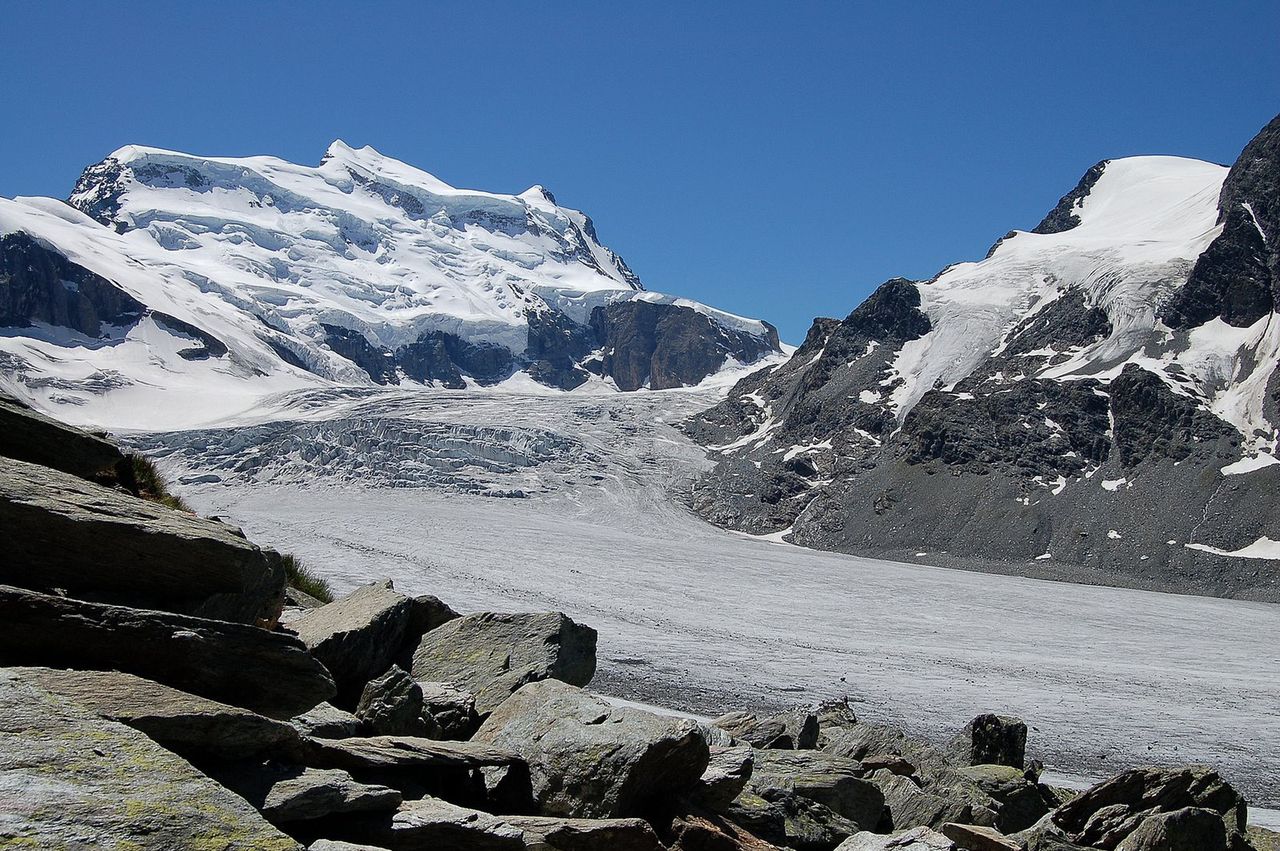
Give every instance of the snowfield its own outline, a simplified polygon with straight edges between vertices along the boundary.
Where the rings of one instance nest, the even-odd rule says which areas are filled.
[[[1136,764],[1200,762],[1217,766],[1259,806],[1280,802],[1280,606],[1050,582],[823,553],[716,529],[692,516],[680,502],[692,475],[707,466],[705,455],[672,425],[718,398],[718,389],[600,395],[358,390],[299,391],[219,429],[128,437],[155,454],[198,510],[241,524],[253,540],[295,552],[341,590],[389,576],[403,592],[436,594],[460,610],[561,610],[599,630],[599,669],[594,687],[607,694],[705,714],[742,706],[777,706],[845,695],[870,719],[895,721],[940,740],[974,714],[991,710],[1021,716],[1031,725],[1030,750],[1056,770],[1096,778]]]

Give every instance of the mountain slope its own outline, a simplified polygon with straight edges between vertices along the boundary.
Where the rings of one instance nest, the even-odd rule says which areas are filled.
[[[1033,231],[1009,233],[979,262],[953,265],[928,282],[889,280],[844,320],[818,320],[790,362],[749,375],[721,404],[686,424],[689,432],[713,450],[719,464],[694,494],[696,508],[717,523],[752,533],[777,533],[806,546],[971,564],[1092,581],[1271,598],[1280,595],[1276,564],[1280,549],[1280,471],[1276,456],[1280,322],[1275,321],[1277,210],[1280,125],[1277,118],[1251,143],[1233,169],[1174,157],[1139,157],[1098,163]]]
[[[681,299],[645,291],[627,264],[600,242],[588,216],[561,206],[540,186],[516,196],[461,190],[368,148],[356,150],[336,141],[316,168],[268,157],[210,158],[129,145],[84,171],[68,204],[48,199],[0,200],[0,366],[13,390],[39,402],[92,408],[112,421],[119,410],[162,399],[167,407],[189,407],[197,396],[214,390],[220,401],[318,384],[429,384],[454,388],[503,382],[520,373],[549,388],[572,389],[592,381],[623,390],[694,385],[729,363],[752,363],[780,348],[772,327]]]

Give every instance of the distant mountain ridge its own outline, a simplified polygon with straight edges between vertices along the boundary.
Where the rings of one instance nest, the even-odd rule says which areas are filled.
[[[301,166],[270,157],[216,158],[127,145],[83,172],[68,203],[40,198],[0,199],[0,377],[12,391],[43,406],[99,409],[107,413],[126,405],[221,392],[225,400],[320,384],[425,384],[454,388],[519,380],[565,390],[593,382],[621,390],[694,385],[728,365],[750,364],[781,350],[774,328],[690,301],[643,290],[639,277],[600,240],[588,216],[563,206],[540,185],[514,196],[459,189],[367,147],[356,150],[339,141],[330,146],[319,166]]]
[[[1172,157],[1139,157],[1099,162],[1032,232],[1011,231],[980,261],[951,266],[929,281],[890,280],[843,320],[818,319],[790,362],[758,371],[739,383],[725,401],[687,424],[687,430],[711,449],[719,464],[695,492],[694,506],[715,523],[756,534],[774,533],[805,546],[940,562],[987,563],[994,568],[1089,581],[1280,600],[1280,457],[1277,453],[1280,395],[1280,121],[1277,117],[1252,141],[1232,168]]]

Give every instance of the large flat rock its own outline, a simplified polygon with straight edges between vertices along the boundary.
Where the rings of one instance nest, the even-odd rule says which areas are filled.
[[[100,437],[64,424],[33,410],[12,397],[0,393],[0,456],[54,468],[82,478],[90,478],[113,467],[123,459],[123,455],[114,444]]]
[[[246,625],[75,600],[0,584],[0,665],[120,670],[285,721],[331,697],[334,691],[332,677],[295,637]]]
[[[424,635],[413,657],[411,674],[419,680],[453,682],[476,696],[475,709],[481,715],[487,715],[525,684],[550,678],[580,686],[588,685],[595,671],[596,631],[557,612],[516,614],[482,613],[452,619]]]
[[[474,769],[485,767],[514,765],[522,758],[513,750],[476,741],[463,742],[441,741],[415,737],[389,736],[371,737],[328,740],[310,738],[304,750],[306,764],[321,768],[338,768],[357,771],[371,769],[423,768]]]
[[[528,762],[533,798],[544,815],[584,818],[612,818],[645,815],[654,804],[668,803],[694,790],[709,762],[709,749],[695,722],[615,706],[555,679],[527,684],[490,715],[471,741],[512,749]]]
[[[0,583],[46,591],[56,588],[86,599],[244,623],[274,624],[283,603],[285,575],[277,557],[231,532],[230,527],[89,482],[69,473],[11,459],[0,466],[0,544],[6,556],[0,563]]]
[[[300,851],[300,845],[271,826],[248,804],[142,734],[120,723],[105,720],[65,699],[50,694],[12,672],[0,671],[0,836],[0,848],[97,849],[104,851],[169,851],[198,848],[204,851]]]
[[[286,753],[300,742],[298,731],[288,723],[268,718],[251,711],[188,693],[130,674],[114,671],[88,671],[41,668],[9,668],[25,681],[76,703],[104,718],[120,722],[141,732],[171,751],[194,758],[208,756],[230,759],[243,759],[265,754]]]

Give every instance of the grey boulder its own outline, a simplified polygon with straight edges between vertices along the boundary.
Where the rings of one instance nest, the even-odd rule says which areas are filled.
[[[290,723],[303,735],[316,738],[339,739],[366,735],[368,730],[364,722],[354,714],[338,708],[327,702],[322,703],[303,713],[290,719]]]
[[[965,851],[1023,851],[1022,846],[1018,841],[1004,835],[992,827],[952,823],[943,826],[942,833]]]
[[[754,752],[750,745],[710,745],[708,765],[691,797],[694,802],[712,812],[723,813],[746,786],[753,772]]]
[[[834,851],[952,851],[955,847],[951,840],[945,836],[927,827],[919,827],[891,834],[878,834],[870,832],[860,832],[844,840]]]
[[[1217,813],[1228,833],[1246,831],[1247,809],[1244,799],[1212,769],[1195,766],[1178,768],[1146,768],[1130,770],[1096,785],[1055,810],[1049,818],[1074,842],[1081,845],[1114,848],[1151,816],[1188,808],[1207,809]]]
[[[435,724],[424,719],[424,701],[422,689],[407,672],[394,664],[387,672],[365,685],[355,713],[376,735],[397,735],[439,738]]]
[[[274,626],[282,606],[286,577],[278,556],[232,533],[229,527],[123,493],[47,467],[12,460],[0,465],[0,543],[6,556],[0,563],[0,582],[43,592],[58,588],[80,598],[243,623]]]
[[[491,714],[471,740],[515,751],[528,763],[532,797],[544,815],[584,818],[612,818],[642,815],[657,801],[668,801],[693,791],[708,764],[709,750],[695,722],[627,708],[619,708],[558,680],[545,680],[526,684]]]
[[[1034,825],[1057,804],[1056,797],[1051,790],[1028,778],[1022,770],[1005,765],[977,765],[961,769],[961,774],[973,781],[977,787],[994,799],[998,805],[996,809],[996,827],[1006,834],[1024,830]],[[951,819],[958,822],[964,819]]]
[[[943,797],[924,791],[912,778],[895,774],[882,768],[868,777],[883,793],[888,813],[888,825],[895,830],[924,827],[937,830],[949,822],[971,822],[973,818],[973,806],[967,802]]]
[[[354,708],[366,684],[386,671],[400,656],[407,642],[413,640],[411,629],[414,613],[414,600],[396,592],[385,583],[361,587],[348,596],[313,610],[291,621],[289,625],[307,647],[332,673],[338,690],[334,703],[341,708]]]
[[[761,750],[755,753],[755,761],[748,787],[759,796],[774,801],[783,796],[796,796],[820,804],[857,825],[860,830],[875,830],[882,821],[885,807],[885,796],[875,784],[861,777],[861,765],[856,761],[816,751]]]
[[[247,625],[81,601],[0,585],[0,665],[121,670],[202,696],[253,710],[269,717],[286,720],[333,696],[333,680],[323,666],[293,637]]]
[[[291,766],[257,766],[248,768],[214,772],[219,781],[246,799],[272,823],[279,824],[323,818],[333,815],[360,812],[395,811],[402,801],[402,795],[397,790],[384,786],[358,783],[345,771],[334,769],[323,770]]]
[[[769,716],[761,717],[746,711],[731,712],[711,721],[714,726],[730,734],[733,738],[748,742],[754,747],[762,749],[811,749],[817,746],[819,727],[817,715],[809,710],[798,709]]]
[[[616,819],[574,819],[538,816],[504,816],[503,821],[523,831],[525,846],[532,851],[597,851],[602,848],[611,851],[664,851],[664,847],[649,824],[638,818]]]
[[[349,815],[332,827],[338,838],[350,838],[394,851],[442,851],[449,849],[472,851],[523,851],[526,847],[523,831],[497,816],[452,804],[438,798],[426,797],[417,800],[405,801],[394,813],[385,815]]]
[[[596,631],[576,623],[561,613],[514,614],[483,613],[452,619],[425,634],[413,655],[412,674],[418,680],[451,682],[474,695],[476,712],[486,716],[525,684],[551,678],[579,686],[589,683],[595,671]]]
[[[475,699],[473,695],[447,682],[418,682],[423,695],[424,716],[434,725],[436,739],[468,739],[481,723],[475,708]]]
[[[1116,851],[1227,851],[1227,833],[1220,814],[1212,810],[1190,807],[1148,817],[1116,847]]]
[[[300,851],[302,846],[273,827],[248,804],[136,730],[102,718],[7,671],[0,671],[0,801],[5,802],[0,817],[0,844],[6,847],[81,848],[91,836],[95,847],[161,851],[197,847],[218,851]]]
[[[14,668],[9,670],[27,682],[72,701],[104,718],[120,722],[143,733],[169,750],[189,757],[246,758],[264,754],[288,753],[300,740],[294,726],[246,710],[194,695],[129,674],[112,671],[82,671],[39,668]]]

